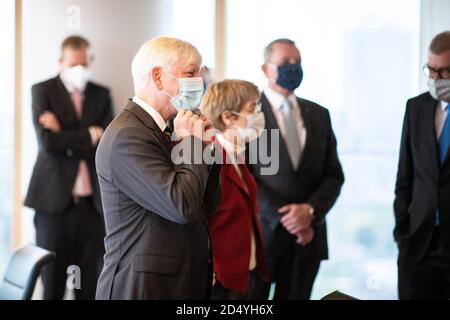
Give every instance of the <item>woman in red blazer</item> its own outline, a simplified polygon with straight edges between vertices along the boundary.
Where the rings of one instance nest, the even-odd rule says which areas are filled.
[[[217,213],[210,218],[209,225],[215,277],[212,292],[212,299],[257,299],[255,287],[263,281],[267,281],[267,272],[262,241],[261,230],[256,199],[256,183],[246,166],[244,162],[245,143],[257,138],[264,127],[264,117],[258,108],[260,92],[255,85],[249,82],[237,80],[228,80],[211,85],[205,93],[202,103],[202,111],[207,118],[213,122],[215,128],[219,131],[216,135],[216,144],[222,152],[221,185],[221,202]]]

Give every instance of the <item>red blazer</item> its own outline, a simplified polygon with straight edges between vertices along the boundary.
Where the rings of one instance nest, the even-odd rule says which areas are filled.
[[[251,250],[251,230],[254,229],[254,233],[256,245],[257,270],[262,277],[266,280],[268,279],[266,263],[264,255],[258,209],[256,199],[256,184],[253,177],[245,165],[239,165],[243,178],[247,182],[245,187],[239,174],[232,164],[222,164],[221,173],[221,202],[217,213],[209,219],[209,226],[213,259],[214,271],[217,279],[223,286],[236,292],[244,293],[247,287],[249,272],[249,266]]]

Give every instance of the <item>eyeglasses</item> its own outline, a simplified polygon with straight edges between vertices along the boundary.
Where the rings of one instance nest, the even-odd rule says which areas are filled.
[[[430,78],[449,79],[450,79],[450,67],[435,69],[427,65],[426,65],[423,67],[423,71],[426,77]]]

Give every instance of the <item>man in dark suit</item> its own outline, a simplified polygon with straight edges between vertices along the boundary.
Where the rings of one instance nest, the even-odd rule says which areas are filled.
[[[448,153],[450,142],[450,117],[448,117],[448,109],[450,101],[450,30],[438,35],[432,40],[429,50],[428,61],[424,68],[429,80],[430,91],[408,101],[405,114],[401,144],[394,207],[396,222],[394,232],[394,236],[399,248],[398,267],[398,280],[399,298],[403,300],[416,299],[450,299],[450,161]]]
[[[344,177],[337,153],[335,139],[328,110],[310,101],[296,97],[293,92],[300,84],[303,76],[300,52],[293,41],[286,39],[278,39],[269,44],[265,51],[265,62],[262,68],[268,80],[268,84],[262,96],[261,101],[266,123],[266,130],[280,129],[279,152],[279,172],[273,175],[264,175],[261,169],[266,166],[259,163],[249,165],[258,185],[258,203],[260,207],[265,250],[271,282],[275,284],[274,299],[309,299],[315,278],[318,272],[321,260],[327,259],[328,255],[325,217],[334,204],[340,192]],[[269,293],[269,286],[261,284],[262,297],[267,297]],[[270,135],[267,146],[271,146]],[[268,154],[272,154],[269,147]]]
[[[56,262],[44,268],[42,276],[44,287],[44,299],[62,299],[64,294],[68,267],[74,265],[80,268],[69,269],[69,273],[74,276],[73,283],[76,299],[94,299],[96,283],[101,268],[103,249],[104,227],[100,195],[94,160],[96,147],[105,129],[112,119],[113,112],[109,90],[103,87],[88,81],[89,73],[88,40],[77,36],[71,36],[62,43],[61,73],[56,77],[32,86],[32,103],[33,119],[38,139],[39,151],[24,205],[36,209],[35,220],[37,246],[56,252]]]
[[[96,299],[205,299],[209,296],[212,283],[212,277],[206,216],[214,213],[219,203],[220,165],[207,165],[202,158],[202,153],[209,150],[202,133],[212,125],[200,114],[195,114],[189,110],[198,106],[203,93],[203,81],[200,75],[201,56],[195,47],[185,41],[164,37],[152,39],[143,45],[133,60],[132,71],[136,95],[106,130],[96,155],[97,170],[101,189],[106,229],[104,267],[98,282]],[[166,134],[171,132],[166,123],[173,118],[174,135],[180,141],[172,141]],[[175,150],[183,150],[183,161],[177,158]]]

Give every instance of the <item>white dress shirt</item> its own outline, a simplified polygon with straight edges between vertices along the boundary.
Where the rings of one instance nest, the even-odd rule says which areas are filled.
[[[287,97],[284,96],[276,92],[267,86],[264,90],[264,93],[268,100],[271,105],[273,113],[275,116],[282,137],[285,138],[284,117],[282,107],[285,100],[288,99],[294,109],[292,111],[297,125],[297,129],[301,145],[302,153],[306,145],[307,133],[303,120],[301,113],[301,108],[298,103],[297,97],[293,93]]]
[[[161,131],[164,131],[167,126],[166,123],[163,118],[158,111],[157,111],[142,99],[136,96],[134,96],[132,100],[133,102],[137,104],[145,110],[153,119],[157,124]]]
[[[437,140],[439,141],[445,122],[448,115],[448,110],[447,105],[448,107],[449,103],[441,100],[436,110],[435,117],[435,127]]]

